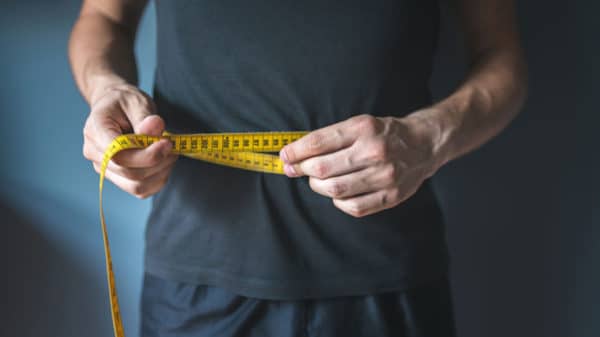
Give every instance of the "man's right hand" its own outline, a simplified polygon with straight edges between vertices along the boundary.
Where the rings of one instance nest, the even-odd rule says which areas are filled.
[[[131,84],[116,84],[103,89],[91,100],[91,111],[87,119],[83,131],[84,137],[83,156],[92,162],[95,170],[99,173],[104,152],[107,147],[114,138],[124,133],[134,132],[138,134],[145,134],[155,136],[160,136],[164,130],[165,124],[162,118],[155,114],[155,107],[150,97]],[[135,149],[122,151],[113,157],[106,170],[106,178],[125,191],[139,198],[145,198],[158,192],[166,183],[171,170],[178,156],[171,153],[172,145],[168,140],[161,140],[144,149]]]

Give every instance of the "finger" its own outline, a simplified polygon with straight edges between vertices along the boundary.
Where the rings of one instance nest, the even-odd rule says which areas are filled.
[[[169,142],[165,140],[161,140],[162,143],[155,147],[151,146],[141,150],[134,150],[118,153],[113,160],[114,160],[124,166],[135,167],[148,167],[162,156],[166,156],[170,151],[171,147]],[[165,126],[164,121],[159,115],[148,115],[136,125],[132,123],[136,134],[142,134],[152,136],[158,136],[162,135]]]
[[[130,149],[119,152],[111,159],[116,164],[124,167],[133,168],[149,168],[157,165],[171,154],[172,147],[172,143],[166,139],[162,139],[143,149]]]
[[[84,129],[84,136],[86,141],[94,144],[98,151],[103,152],[116,137],[122,134],[124,129],[120,122],[104,116],[100,121],[97,117],[95,121],[90,120]],[[164,130],[164,121],[160,116],[152,115],[147,117],[138,125],[139,134],[144,134],[152,136],[161,136]],[[90,130],[91,127],[94,130]]]
[[[132,168],[141,168],[154,166],[160,162],[170,154],[172,149],[172,144],[168,139],[163,139],[143,149],[130,149],[117,153],[112,160],[121,166]],[[97,141],[89,132],[85,132],[86,128],[84,130],[84,157],[93,161],[101,162],[108,144],[105,146]],[[154,136],[160,136],[164,127],[164,121],[159,116],[153,115],[145,119],[141,125],[141,130],[146,134]],[[106,135],[110,133],[115,137],[121,135],[120,130],[112,129],[105,129],[101,132]],[[110,140],[109,144],[115,139]]]
[[[146,134],[156,136],[160,135],[164,130],[164,122],[161,117],[154,115],[156,109],[152,100],[149,96],[133,86],[125,85],[127,86],[120,86],[112,92],[111,97],[107,98],[103,101],[102,99],[95,103],[88,120],[90,127],[86,126],[87,132],[92,134],[102,152],[106,148],[115,137],[129,130],[133,130],[136,134]]]
[[[137,125],[133,126],[136,134],[143,134],[151,136],[161,136],[165,128],[165,122],[160,116],[156,115],[148,115]]]
[[[130,169],[121,167],[110,162],[106,169],[106,175],[115,175],[120,176],[129,180],[136,181],[143,181],[162,172],[169,172],[173,167],[178,157],[173,155],[163,162],[157,166],[150,169]],[[99,173],[101,165],[99,162],[93,162],[94,170]]]
[[[129,92],[124,100],[120,100],[121,107],[132,126],[135,133],[140,134],[146,134],[147,129],[142,129],[146,119],[150,116],[156,116],[154,114],[156,110],[155,106],[151,98],[146,94],[137,88],[127,86],[129,87],[122,89]],[[162,127],[164,130],[164,122]],[[160,134],[152,134],[156,136]]]
[[[121,166],[116,164],[111,160],[108,165],[107,170],[124,177],[133,180],[142,180],[146,178],[156,174],[161,171],[170,169],[174,164],[178,158],[178,155],[169,155],[157,165],[147,168],[130,168]],[[96,164],[100,165],[100,162],[96,162]]]
[[[88,119],[84,128],[84,135],[85,141],[98,149],[98,151],[103,152],[116,137],[122,134],[123,126],[126,121],[119,121],[114,118],[109,118],[96,114],[92,114]]]
[[[284,164],[284,172],[290,177],[296,177],[304,175],[323,179],[346,174],[366,168],[370,163],[369,158],[362,154],[357,146],[358,143],[347,148],[328,154],[312,157],[295,164]]]
[[[115,173],[107,170],[104,177],[112,182],[122,190],[139,198],[146,198],[156,193],[165,185],[171,170],[164,170],[154,175],[138,181],[126,178]],[[99,174],[99,165],[94,162],[94,168]]]
[[[134,149],[118,153],[114,156],[113,161],[123,166],[131,168],[146,168],[154,166],[165,159],[170,153],[173,145],[167,140],[161,140],[144,149]],[[165,125],[164,121],[159,115],[148,115],[138,125],[134,125],[134,129],[137,134],[143,134],[151,136],[159,136],[163,133]]]
[[[98,163],[102,162],[103,154],[99,149],[99,148],[91,139],[86,136],[84,137],[83,152],[83,157],[93,162],[98,162]]]
[[[353,127],[356,123],[349,119],[314,131],[291,143],[282,148],[280,152],[280,158],[285,163],[292,164],[311,157],[336,151],[351,145],[358,136],[357,129]]]
[[[158,165],[146,168],[129,168],[118,165],[111,161],[108,168],[109,169],[117,174],[132,180],[142,180],[154,175],[162,171],[170,169],[178,159],[177,155],[169,154],[165,159],[161,161]]]
[[[313,157],[307,159],[295,164],[284,164],[284,171],[288,177],[309,176],[324,179],[349,173],[366,167],[367,163],[357,160],[356,151],[352,146],[336,152]]]
[[[322,195],[332,198],[349,198],[360,195],[391,187],[395,185],[398,178],[396,171],[391,165],[384,165],[371,167],[348,174],[326,179],[321,179],[310,176],[309,183],[312,190]]]
[[[111,160],[109,162],[106,170],[111,174],[115,174],[131,180],[137,181],[145,179],[158,173],[165,170],[169,172],[179,156],[170,154],[157,165],[149,168],[128,168],[116,164]],[[99,173],[99,169],[103,159],[103,154],[96,150],[94,146],[84,146],[84,157],[93,162],[95,170]]]
[[[169,140],[164,139],[154,143],[147,147],[142,149],[132,149],[124,150],[116,154],[109,163],[109,167],[115,167],[111,165],[116,165],[128,168],[148,168],[156,166],[167,158],[171,156],[172,144]],[[94,140],[86,135],[84,144],[83,153],[84,157],[95,162],[102,162],[104,154],[104,150],[94,143]]]
[[[343,199],[333,199],[333,202],[336,207],[346,213],[355,217],[363,217],[398,205],[401,201],[399,190],[396,188],[381,190],[351,198]]]

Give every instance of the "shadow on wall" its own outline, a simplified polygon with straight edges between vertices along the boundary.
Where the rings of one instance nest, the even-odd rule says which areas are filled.
[[[98,177],[82,155],[82,128],[89,109],[75,88],[66,55],[69,33],[81,5],[81,0],[1,0],[0,5],[0,109],[0,133],[6,141],[0,142],[0,225],[3,230],[0,240],[0,261],[2,268],[0,274],[0,336],[53,337],[110,336],[112,327],[105,282],[101,232],[99,227],[97,197]],[[143,228],[150,201],[138,201],[108,183],[105,193],[116,276],[125,327],[128,336],[138,335],[139,297],[142,272]],[[148,91],[151,83],[155,52],[153,10],[151,6],[141,25],[136,50],[139,60],[142,87]]]
[[[80,261],[66,253],[57,242],[51,242],[38,228],[57,225],[48,223],[41,225],[38,219],[15,209],[2,200],[0,204],[0,218],[2,222],[3,234],[0,239],[0,263],[3,272],[0,281],[1,297],[0,314],[2,321],[0,328],[0,336],[21,336],[26,337],[53,336],[70,337],[91,336],[108,336],[112,333],[108,307],[108,299],[103,275],[84,270]],[[39,194],[30,194],[37,203],[41,201],[47,204],[46,210],[61,212],[69,208],[64,205],[52,204],[51,200]],[[73,212],[61,214],[70,222],[84,223],[84,217]]]
[[[586,277],[578,284],[579,301],[587,305],[573,316],[574,324],[589,327],[579,334],[564,333],[566,305],[573,295],[565,292],[564,279],[570,275],[575,256],[564,248],[564,241],[576,233],[580,225],[574,211],[583,188],[568,180],[559,192],[557,180],[572,161],[567,156],[575,153],[566,130],[572,125],[572,105],[575,80],[570,66],[576,62],[564,61],[573,51],[566,43],[575,40],[570,30],[566,2],[543,1],[543,12],[539,3],[522,1],[520,5],[524,43],[528,53],[531,70],[531,95],[525,111],[503,135],[482,149],[444,169],[436,178],[436,185],[447,216],[458,324],[460,337],[490,337],[523,336],[532,337],[597,336],[598,272],[594,279]],[[3,0],[0,6],[0,72],[6,80],[0,82],[0,133],[6,140],[25,130],[31,136],[21,139],[25,154],[7,142],[0,142],[0,158],[13,158],[0,162],[0,223],[3,233],[0,237],[0,264],[3,268],[0,280],[0,336],[40,336],[81,337],[110,336],[111,330],[98,225],[96,198],[97,179],[81,155],[81,130],[86,108],[73,86],[65,56],[66,40],[81,1]],[[148,209],[110,186],[106,191],[113,203],[107,206],[116,258],[117,283],[127,286],[120,288],[126,328],[136,332],[138,290],[141,273],[141,222]],[[439,98],[448,92],[462,75],[456,40],[447,32],[440,47],[434,91]],[[154,59],[154,14],[153,10],[140,31],[138,43],[142,81],[149,88]],[[597,269],[598,243],[578,260],[579,264]],[[579,231],[577,237],[593,245],[593,231]],[[585,104],[589,111],[597,111],[595,100]],[[575,196],[563,204],[562,195]],[[574,177],[582,174],[579,169],[572,169]],[[16,177],[27,184],[15,183]]]

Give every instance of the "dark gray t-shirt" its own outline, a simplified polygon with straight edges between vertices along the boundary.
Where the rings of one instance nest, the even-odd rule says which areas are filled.
[[[438,29],[438,5],[436,0],[256,0],[157,0],[158,53],[154,94],[159,114],[165,118],[168,130],[175,132],[230,132],[315,129],[364,113],[380,116],[402,116],[431,103],[428,86]],[[362,218],[354,218],[335,208],[331,200],[312,191],[306,178],[291,179],[287,177],[239,170],[180,157],[166,186],[154,199],[147,230],[146,271],[159,276],[186,282],[220,286],[242,295],[270,299],[292,299],[366,294],[407,288],[444,275],[447,269],[447,252],[442,216],[428,181],[411,198],[397,207]]]

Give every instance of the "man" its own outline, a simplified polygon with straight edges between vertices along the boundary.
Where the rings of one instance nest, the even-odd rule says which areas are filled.
[[[120,152],[108,166],[107,178],[125,191],[141,198],[155,195],[147,229],[141,331],[143,336],[455,336],[448,284],[447,251],[442,217],[428,180],[441,166],[485,143],[503,129],[520,109],[526,93],[525,67],[516,29],[514,3],[508,0],[460,0],[456,3],[468,46],[471,69],[461,86],[447,98],[432,105],[428,86],[438,29],[438,4],[436,0],[306,1],[156,0],[158,53],[153,99],[138,89],[133,48],[137,25],[147,1],[139,0],[85,0],[72,34],[69,53],[76,82],[92,108],[84,128],[84,155],[98,171],[104,149],[115,136],[128,132],[160,136],[165,128],[172,132],[235,132],[281,130],[313,130],[308,135],[280,150],[287,177],[245,171],[177,157],[170,153],[171,144],[164,139],[144,149]]]

